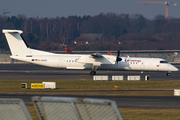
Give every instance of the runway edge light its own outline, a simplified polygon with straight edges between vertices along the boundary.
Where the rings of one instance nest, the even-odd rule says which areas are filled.
[[[118,87],[119,86],[114,86],[114,90],[116,90]]]
[[[27,89],[27,83],[21,83],[21,88],[23,89]]]

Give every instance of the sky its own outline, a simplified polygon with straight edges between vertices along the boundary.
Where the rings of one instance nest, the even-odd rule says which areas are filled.
[[[141,4],[137,4],[137,2],[141,0],[4,0],[0,0],[0,15],[3,15],[3,10],[11,13],[6,14],[6,16],[11,16],[24,15],[29,18],[30,17],[40,17],[38,18],[46,17],[50,18],[63,17],[74,16],[74,15],[78,16],[82,16],[87,15],[93,16],[97,15],[101,13],[108,13],[113,12],[119,14],[130,14],[128,15],[137,14],[141,14],[145,17],[149,19],[153,19],[155,16],[160,15],[160,14],[165,16],[165,5],[157,5],[151,4],[147,5]],[[169,7],[169,17],[180,18],[180,13],[177,11],[180,11],[180,0],[169,0],[168,2],[176,3],[179,5],[175,6],[171,5]],[[143,0],[141,1],[155,1],[157,0]],[[157,1],[161,1],[162,0],[158,0]]]

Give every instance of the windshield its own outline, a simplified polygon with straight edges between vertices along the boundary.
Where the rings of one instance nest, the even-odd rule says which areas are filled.
[[[160,61],[160,63],[169,63],[166,61]]]

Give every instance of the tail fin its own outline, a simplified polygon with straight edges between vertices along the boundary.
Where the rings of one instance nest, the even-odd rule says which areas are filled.
[[[21,34],[24,32],[20,30],[4,30],[2,31],[5,35],[7,40],[12,56],[27,55],[31,55],[31,52],[29,48],[28,49],[26,45],[23,40],[23,39],[20,34]]]

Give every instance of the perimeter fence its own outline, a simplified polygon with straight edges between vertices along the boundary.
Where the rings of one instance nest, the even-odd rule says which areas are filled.
[[[34,96],[36,97],[32,97],[32,100],[35,108],[40,120],[123,120],[118,108],[116,102],[111,100],[97,99],[84,98],[60,97],[44,97]],[[24,103],[21,99],[0,99],[0,120],[32,120],[32,119]],[[35,114],[35,110],[31,113]],[[34,118],[37,119],[37,118],[38,117]]]
[[[5,99],[1,98],[0,101],[0,120],[32,120],[32,119],[24,103],[21,99],[17,99],[7,98]]]

